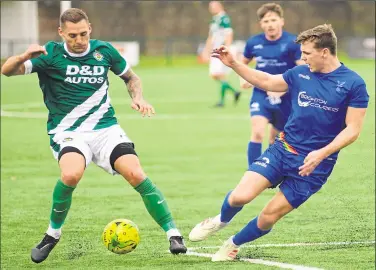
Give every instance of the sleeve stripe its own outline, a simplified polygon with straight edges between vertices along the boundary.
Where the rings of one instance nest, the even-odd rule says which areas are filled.
[[[130,67],[131,66],[127,63],[129,62],[126,62],[126,65],[123,71],[119,74],[116,76],[121,76],[127,72]]]
[[[27,74],[31,74],[32,72],[32,65],[33,67],[31,60],[26,60],[28,61],[24,62],[25,70],[25,74],[24,72],[25,76]]]

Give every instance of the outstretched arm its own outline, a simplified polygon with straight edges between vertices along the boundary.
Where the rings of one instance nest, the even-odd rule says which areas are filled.
[[[242,76],[239,76],[240,84],[241,89],[247,89],[252,87],[252,85],[241,77]],[[252,60],[252,58],[248,58],[243,55],[241,59],[241,62],[246,65],[248,65]]]
[[[267,92],[268,96],[273,99],[280,100],[280,97],[284,95],[285,94],[287,93],[284,92]],[[296,60],[295,63],[297,65],[303,65],[306,63],[302,60]]]
[[[3,65],[1,71],[2,74],[6,76],[23,75],[25,74],[25,67],[24,63],[28,60],[32,58],[38,57],[41,54],[47,55],[47,51],[44,47],[37,44],[33,44],[29,46],[29,47],[23,54],[10,57],[6,61]]]
[[[283,80],[282,74],[274,75],[264,72],[250,68],[246,65],[240,62],[235,60],[235,59],[226,46],[222,46],[217,49],[213,50],[212,56],[219,59],[226,65],[230,67],[239,75],[244,79],[254,86],[266,91],[277,92],[287,92],[288,86],[284,79]]]
[[[136,75],[130,67],[124,74],[120,76],[126,84],[128,91],[129,94],[132,99],[132,102],[131,107],[135,110],[139,111],[142,115],[143,116],[148,115],[149,117],[153,114],[155,114],[155,111],[153,107],[149,103],[144,100],[142,90],[142,85],[140,77],[137,74]]]
[[[331,143],[324,147],[318,150],[310,152],[307,156],[304,161],[304,165],[299,168],[299,174],[302,176],[308,176],[317,166],[321,161],[329,156],[354,142],[359,136],[362,128],[366,112],[366,108],[360,108],[348,107],[346,118],[346,128],[341,131],[334,139]]]

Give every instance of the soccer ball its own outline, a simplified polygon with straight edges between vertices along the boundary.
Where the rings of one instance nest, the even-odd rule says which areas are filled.
[[[132,251],[136,248],[140,241],[139,231],[137,225],[131,221],[126,219],[116,219],[107,224],[103,231],[102,238],[104,244],[108,250],[114,253],[119,254],[124,254],[128,253]]]

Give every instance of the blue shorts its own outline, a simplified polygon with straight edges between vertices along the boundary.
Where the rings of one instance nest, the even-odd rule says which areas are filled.
[[[258,115],[266,117],[273,126],[280,131],[282,131],[285,125],[290,114],[291,108],[291,103],[290,99],[289,94],[283,95],[280,99],[280,103],[272,101],[266,93],[262,90],[254,89],[253,92],[252,97],[250,101],[250,113],[251,117]]]
[[[278,186],[288,201],[294,208],[298,208],[302,204],[312,195],[321,189],[321,187],[325,184],[333,169],[335,164],[325,160],[321,162],[309,176],[301,176],[298,174],[299,168],[303,163],[305,156],[293,154],[283,149],[277,142],[268,148],[264,153],[251,164],[248,170],[261,174],[271,182],[273,188]]]

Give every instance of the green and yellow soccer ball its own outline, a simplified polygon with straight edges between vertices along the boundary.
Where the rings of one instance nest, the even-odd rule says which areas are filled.
[[[103,231],[102,238],[104,244],[108,250],[114,253],[119,254],[125,254],[131,252],[136,248],[140,241],[139,231],[137,225],[131,221],[126,219],[116,219],[107,224]]]

